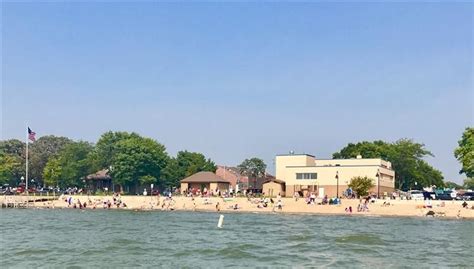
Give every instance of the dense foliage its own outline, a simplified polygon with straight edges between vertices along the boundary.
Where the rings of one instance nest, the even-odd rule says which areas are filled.
[[[368,195],[369,190],[373,187],[375,186],[374,181],[374,179],[371,179],[367,177],[353,177],[348,185],[348,187],[352,189],[359,197]]]
[[[463,184],[464,188],[474,190],[474,178],[468,178],[464,180]]]
[[[405,189],[415,188],[415,181],[419,186],[424,187],[435,185],[440,187],[444,186],[443,176],[441,172],[427,163],[424,158],[428,156],[433,156],[433,154],[425,148],[424,144],[418,143],[408,139],[402,139],[393,143],[389,143],[382,141],[378,141],[370,142],[366,141],[355,144],[351,143],[339,151],[333,154],[333,159],[341,158],[345,159],[350,158],[356,158],[358,154],[366,158],[381,158],[392,163],[392,167],[396,174],[396,179],[395,183],[397,188],[407,190]]]
[[[458,147],[455,149],[454,154],[457,159],[461,163],[462,167],[460,174],[464,173],[468,178],[474,178],[474,128],[466,128],[462,136],[461,140],[458,141]]]
[[[175,158],[170,158],[167,165],[164,170],[164,177],[167,179],[164,183],[168,186],[178,186],[180,180],[200,171],[208,171],[215,172],[217,168],[215,164],[211,159],[207,159],[203,154],[195,152],[180,151]]]
[[[108,169],[110,174],[114,179],[115,184],[133,187],[139,185],[155,184],[161,188],[179,186],[179,180],[199,171],[216,171],[216,164],[200,153],[184,151],[180,151],[176,157],[170,157],[166,151],[166,147],[152,139],[143,137],[135,133],[121,132],[110,132],[103,133],[95,145],[82,141],[76,142],[64,137],[48,136],[41,137],[35,142],[29,142],[29,156],[30,178],[41,185],[65,187],[72,186],[82,187],[86,176],[103,169]],[[14,185],[20,184],[20,178],[25,175],[25,154],[26,148],[25,143],[15,139],[0,141],[0,184],[8,183]]]
[[[237,166],[241,174],[249,177],[250,178],[254,178],[261,177],[265,176],[266,165],[262,159],[256,158],[252,158],[250,159],[245,159],[242,163]]]

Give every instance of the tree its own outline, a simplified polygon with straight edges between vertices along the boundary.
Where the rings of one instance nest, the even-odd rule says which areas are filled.
[[[43,178],[43,172],[49,158],[57,156],[60,151],[67,145],[73,143],[71,139],[64,137],[59,137],[50,135],[48,136],[42,136],[36,141],[30,144],[29,151],[29,178],[34,179],[38,182],[41,182]]]
[[[462,187],[462,186],[454,182],[451,182],[449,181],[445,183],[445,187],[447,188],[454,189],[461,189]]]
[[[365,177],[353,177],[348,185],[359,197],[368,195],[368,191],[375,186],[374,181],[374,180],[369,178],[365,176]]]
[[[246,159],[240,164],[237,167],[242,175],[244,175],[254,180],[256,185],[257,178],[266,176],[265,175],[266,167],[267,167],[263,160],[255,157],[250,159]],[[256,188],[256,186],[253,187]]]
[[[50,186],[56,186],[58,185],[62,187],[82,186],[84,177],[91,173],[95,172],[93,166],[89,161],[89,155],[93,148],[92,144],[82,141],[74,142],[65,146],[56,156],[50,158],[43,171],[43,176],[46,184]]]
[[[211,159],[207,158],[201,153],[195,152],[191,152],[184,150],[186,151],[179,151],[176,158],[170,158],[167,163],[166,167],[164,170],[164,179],[167,179],[164,183],[168,186],[173,187],[179,186],[179,181],[189,176],[198,172],[205,171],[215,172],[217,168],[215,164]]]
[[[16,176],[17,171],[21,170],[21,158],[17,156],[13,155],[9,155],[2,152],[0,152],[0,184],[7,184],[16,185],[16,184],[19,179],[20,178]]]
[[[0,141],[0,152],[2,152],[9,155],[13,155],[24,158],[26,149],[26,144],[23,142],[19,140],[15,139],[9,139],[11,140]]]
[[[146,176],[142,176],[139,178],[139,182],[143,185],[147,185],[154,184],[157,182],[157,178],[154,177],[149,175],[144,175]]]
[[[43,170],[43,175],[44,185],[50,187],[54,187],[59,186],[62,170],[60,159],[57,157],[51,157],[48,161],[44,169]]]
[[[133,138],[140,138],[139,134],[132,132],[133,133],[123,132],[115,132],[109,131],[103,134],[102,134],[96,145],[93,153],[91,154],[90,159],[94,161],[96,166],[100,169],[108,169],[113,163],[118,152],[118,144],[122,141]]]
[[[0,152],[3,156],[0,169],[5,177],[8,173],[8,183],[15,185],[19,181],[22,176],[25,176],[25,164],[26,144],[16,139],[11,139],[9,140],[0,141]]]
[[[393,143],[388,143],[380,140],[372,142],[365,141],[355,144],[351,143],[339,151],[333,154],[333,158],[340,158],[344,159],[357,157],[357,155],[361,155],[365,158],[380,158],[391,162],[392,168],[396,173],[395,185],[397,188],[404,189],[414,188],[416,183],[420,186],[431,186],[433,185],[440,186],[444,185],[442,173],[431,166],[422,158],[429,156],[433,156],[433,154],[425,148],[424,144],[418,143],[408,139],[401,139]]]
[[[115,145],[112,165],[113,169],[110,173],[116,184],[124,186],[135,187],[140,183],[140,178],[146,179],[147,183],[150,178],[161,179],[162,171],[166,164],[168,156],[163,145],[149,138],[137,137],[129,137],[131,138],[121,140]]]
[[[466,178],[463,183],[463,187],[467,189],[474,190],[474,178]]]
[[[457,141],[459,146],[455,149],[454,154],[458,161],[462,164],[462,168],[459,173],[461,174],[463,173],[469,178],[474,178],[474,128],[470,127],[466,128],[462,136],[461,140]]]

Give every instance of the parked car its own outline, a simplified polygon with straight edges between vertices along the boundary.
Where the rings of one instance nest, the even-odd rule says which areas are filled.
[[[437,195],[436,198],[438,200],[455,200],[456,198],[452,196],[452,191],[446,191],[442,193]]]
[[[419,200],[423,200],[424,198],[423,192],[418,190],[412,190],[408,192],[408,197],[407,197],[408,199]]]
[[[474,199],[474,192],[468,192],[464,193],[464,194],[460,196],[461,200],[468,200],[473,201]]]

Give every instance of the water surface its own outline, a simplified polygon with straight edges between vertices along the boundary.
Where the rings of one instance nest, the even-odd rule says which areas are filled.
[[[225,214],[223,230],[216,228],[219,215],[215,213],[181,212],[148,212],[88,210],[6,209],[0,211],[0,224],[2,231],[0,238],[1,254],[0,263],[3,268],[46,267],[50,268],[145,267],[186,268],[258,267],[262,268],[315,267],[361,268],[365,267],[386,268],[419,267],[441,267],[472,268],[474,261],[474,221],[409,218],[396,218],[306,215],[256,214]]]

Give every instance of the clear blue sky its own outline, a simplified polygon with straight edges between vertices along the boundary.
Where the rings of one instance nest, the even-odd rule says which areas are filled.
[[[26,121],[39,136],[49,134],[60,135],[94,142],[106,130],[135,131],[165,144],[171,155],[182,149],[202,152],[220,164],[235,165],[247,157],[258,156],[265,160],[272,172],[274,155],[290,151],[310,153],[325,159],[350,142],[379,139],[393,141],[402,138],[411,138],[426,145],[437,157],[426,159],[443,173],[446,179],[460,182],[462,178],[458,173],[460,166],[452,154],[465,127],[474,125],[473,80],[473,4],[423,3],[414,4],[280,3],[175,4],[151,3],[2,3],[2,139],[15,138],[24,139]]]

